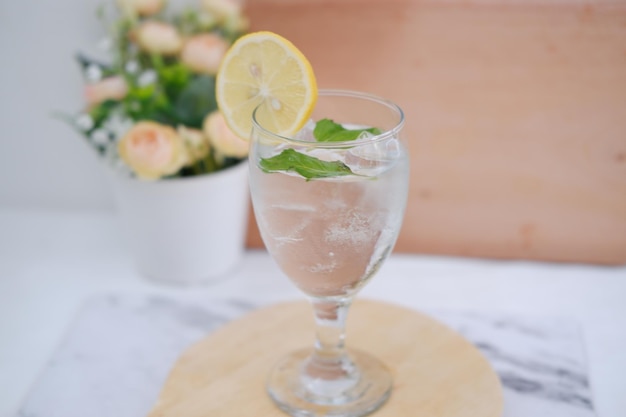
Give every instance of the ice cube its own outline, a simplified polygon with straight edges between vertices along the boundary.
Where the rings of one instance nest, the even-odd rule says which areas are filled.
[[[310,118],[305,125],[295,134],[294,138],[301,141],[314,142],[316,141],[313,132],[317,124]]]
[[[397,139],[393,138],[391,139],[372,143],[354,147],[346,152],[345,162],[355,174],[370,176],[378,176],[389,168],[390,164],[393,160],[397,159],[401,150],[400,142]],[[360,135],[366,134],[371,136],[370,132],[364,132]]]
[[[285,245],[299,242],[304,239],[303,232],[308,226],[312,220],[310,213],[315,212],[315,206],[305,204],[289,203],[284,204],[274,204],[264,210],[262,215],[258,220],[266,231],[270,239],[273,239],[272,245],[279,248]]]
[[[339,150],[327,149],[322,148],[316,149],[315,148],[304,152],[308,155],[327,162],[340,161],[342,160],[342,154]]]

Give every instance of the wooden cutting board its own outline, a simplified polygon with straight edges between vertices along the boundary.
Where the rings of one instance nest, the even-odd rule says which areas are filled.
[[[475,347],[458,334],[436,321],[418,312],[381,302],[359,300],[353,305],[348,322],[347,344],[372,354],[384,361],[394,375],[394,385],[391,397],[385,405],[372,415],[378,417],[425,416],[450,417],[501,417],[503,409],[503,399],[499,380],[490,365]],[[288,352],[313,345],[313,321],[311,306],[305,302],[292,302],[276,305],[256,311],[227,325],[189,348],[176,363],[149,417],[234,417],[249,416],[280,417],[285,415],[273,404],[265,391],[265,381],[272,365]]]
[[[395,100],[406,112],[405,136],[411,156],[411,179],[407,211],[397,251],[470,256],[616,264],[626,264],[626,1],[569,0],[247,0],[247,7],[253,30],[272,30],[290,39],[311,61],[320,87],[363,90]],[[249,245],[262,246],[255,223],[250,221]]]

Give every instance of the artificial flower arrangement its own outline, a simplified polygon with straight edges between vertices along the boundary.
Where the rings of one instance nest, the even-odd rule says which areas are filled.
[[[201,0],[201,7],[181,10],[175,13],[167,13],[164,0],[118,0],[110,35],[104,42],[111,61],[105,64],[81,55],[77,56],[87,84],[84,89],[87,106],[84,111],[68,120],[86,137],[89,144],[114,167],[136,177],[148,180],[199,175],[220,170],[237,163],[247,156],[249,144],[230,131],[217,107],[215,96],[215,77],[223,56],[229,47],[247,28],[247,21],[238,0]]]

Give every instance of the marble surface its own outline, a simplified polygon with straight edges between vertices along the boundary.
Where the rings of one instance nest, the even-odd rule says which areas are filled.
[[[433,316],[459,332],[474,344],[483,353],[499,376],[504,389],[505,409],[503,417],[532,417],[537,416],[590,417],[595,416],[592,396],[579,324],[570,319],[547,317],[527,317],[495,314],[471,313],[430,312]]]
[[[248,251],[235,269],[206,286],[189,288],[163,287],[145,279],[136,272],[113,215],[93,212],[27,211],[0,207],[0,417],[15,417],[27,398],[31,400],[48,372],[50,360],[58,355],[79,323],[86,304],[96,294],[118,293],[141,297],[188,298],[206,307],[207,300],[241,300],[250,305],[265,305],[281,301],[301,299],[301,295],[264,251]],[[444,311],[450,314],[464,313],[544,322],[547,317],[564,317],[565,321],[575,323],[580,333],[578,347],[584,350],[594,406],[598,417],[623,417],[626,403],[626,266],[610,267],[591,265],[566,264],[393,254],[370,283],[363,290],[360,296],[394,303],[421,311]],[[544,371],[542,381],[557,381],[556,386],[567,385],[557,371]],[[520,382],[518,390],[550,393],[561,392]],[[531,365],[536,373],[547,361],[540,355],[542,360],[539,366]],[[508,366],[509,356],[502,358],[502,366]],[[584,388],[575,392],[587,399]],[[142,388],[134,387],[132,393]]]
[[[238,299],[193,300],[168,297],[119,294],[104,294],[89,299],[78,314],[65,338],[20,410],[19,417],[136,417],[146,415],[154,403],[171,366],[185,348],[225,323],[257,307],[252,303]],[[505,417],[591,417],[595,417],[578,324],[572,320],[549,318],[529,318],[494,314],[429,311],[432,316],[458,331],[477,346],[491,363],[502,380],[505,398]]]

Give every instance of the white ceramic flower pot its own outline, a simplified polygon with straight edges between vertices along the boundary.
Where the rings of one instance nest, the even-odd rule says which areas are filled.
[[[202,176],[154,181],[143,181],[112,174],[112,181],[121,223],[126,234],[139,272],[146,277],[164,283],[185,285],[205,283],[224,275],[235,266],[243,254],[247,226],[249,194],[247,183],[248,167],[246,161],[225,170]]]

